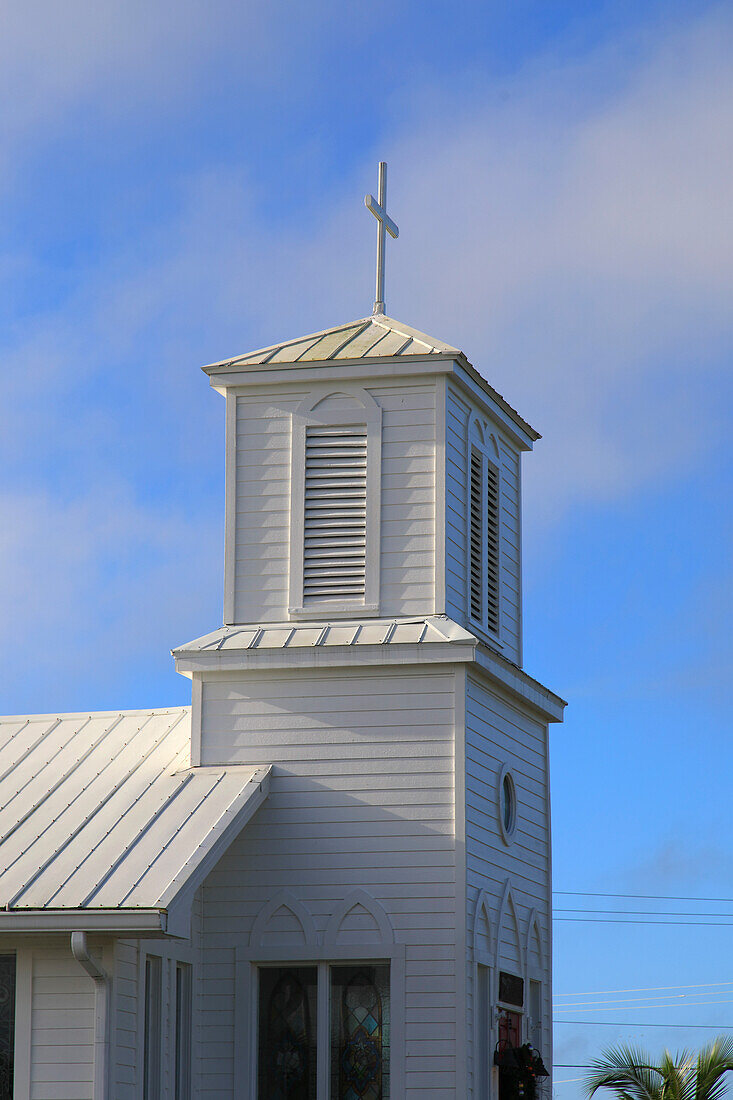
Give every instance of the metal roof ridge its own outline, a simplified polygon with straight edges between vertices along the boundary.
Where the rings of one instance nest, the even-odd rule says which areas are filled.
[[[0,715],[0,723],[36,720],[60,721],[66,719],[83,719],[124,717],[140,715],[151,716],[190,712],[192,706],[186,705],[152,708],[115,709],[98,711],[84,710],[73,712],[45,712],[37,713]]]

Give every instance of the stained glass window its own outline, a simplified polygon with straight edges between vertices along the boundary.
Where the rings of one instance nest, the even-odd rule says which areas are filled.
[[[259,972],[258,1075],[258,1100],[316,1100],[316,1013],[317,967],[262,967]]]
[[[16,965],[15,955],[0,955],[0,1100],[12,1100],[13,1094],[14,1046],[15,1016],[15,987]]]
[[[389,965],[339,965],[331,967],[331,1100],[389,1100],[390,1007],[389,988]]]

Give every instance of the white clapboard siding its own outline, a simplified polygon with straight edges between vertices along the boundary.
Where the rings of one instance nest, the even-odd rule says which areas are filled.
[[[32,997],[31,1071],[30,1100],[91,1100],[93,1085],[95,985],[71,954],[68,940],[55,946],[34,947],[32,955]]]
[[[234,953],[237,945],[246,944],[259,909],[281,888],[291,891],[306,904],[320,934],[337,905],[354,888],[366,890],[384,907],[406,952],[406,1100],[455,1100],[455,1052],[450,1041],[456,1021],[456,897],[453,799],[455,675],[451,669],[424,670],[408,666],[398,670],[378,669],[219,675],[204,683],[202,706],[202,761],[265,762],[274,764],[270,796],[204,884],[203,899],[203,945],[201,1095],[209,1100],[231,1100],[234,1069]],[[281,938],[287,930],[285,919],[272,933]]]
[[[489,913],[492,946],[499,942],[499,965],[518,974],[519,948],[513,923],[508,913],[500,926],[500,911],[506,883],[510,879],[522,950],[526,945],[529,915],[535,909],[544,939],[543,969],[541,975],[546,1026],[543,1035],[543,1055],[550,1052],[549,1034],[551,979],[549,964],[549,851],[550,835],[547,760],[547,726],[499,695],[478,675],[468,677],[466,708],[466,796],[467,934],[471,943],[476,903],[482,889],[490,898]],[[511,768],[517,795],[517,826],[510,845],[504,844],[499,823],[497,801],[499,775],[504,766]],[[475,1018],[473,966],[467,968],[469,1043],[468,1050],[469,1090],[473,1082],[474,1055],[472,1037]]]
[[[454,386],[448,384],[446,401],[445,510],[445,553],[447,614],[461,624],[469,626],[468,617],[469,602],[478,583],[469,570],[473,549],[469,537],[471,514],[468,428],[471,415],[477,411]],[[498,468],[499,482],[498,546],[493,547],[499,556],[499,579],[498,608],[500,628],[499,636],[506,656],[517,662],[521,662],[520,517],[520,454],[502,433],[497,425],[494,433],[499,445],[499,456],[491,458]],[[477,598],[482,602],[487,598],[483,590]]]
[[[288,620],[290,503],[291,417],[309,391],[296,386],[249,391],[236,397],[236,514],[234,528],[234,618],[236,622],[280,622]],[[387,616],[431,614],[434,610],[435,529],[435,382],[368,385],[367,390],[382,410],[380,614]],[[328,569],[306,554],[305,570],[309,581],[324,583]],[[315,531],[306,529],[310,550],[319,547]],[[352,495],[362,491],[360,484],[347,486]],[[346,477],[346,470],[336,470],[337,478]],[[312,510],[313,519],[323,514]]]

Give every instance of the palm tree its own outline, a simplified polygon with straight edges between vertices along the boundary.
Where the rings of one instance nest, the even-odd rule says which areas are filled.
[[[733,1037],[719,1036],[696,1053],[684,1050],[674,1055],[666,1050],[657,1064],[644,1049],[628,1045],[621,1045],[609,1048],[593,1064],[585,1082],[588,1100],[601,1088],[612,1089],[619,1100],[721,1100],[726,1088],[725,1073],[733,1070]]]

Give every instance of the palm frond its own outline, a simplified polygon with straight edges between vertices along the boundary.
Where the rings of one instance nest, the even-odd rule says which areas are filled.
[[[586,1076],[585,1083],[588,1100],[601,1088],[613,1089],[621,1100],[664,1100],[663,1089],[664,1080],[660,1072],[654,1065],[648,1053],[642,1049],[631,1045],[622,1044],[607,1048],[599,1059],[593,1062],[590,1071]]]
[[[727,1072],[733,1072],[733,1036],[720,1036],[696,1053],[685,1050],[673,1054],[666,1050],[656,1065],[644,1049],[630,1045],[619,1045],[606,1049],[600,1058],[593,1063],[585,1079],[585,1084],[588,1100],[601,1088],[608,1088],[616,1093],[617,1100],[722,1100],[727,1088]]]
[[[695,1071],[696,1065],[694,1055],[685,1050],[679,1051],[674,1055],[669,1051],[665,1049],[658,1067],[664,1081],[663,1090],[665,1100],[695,1100],[696,1075]]]
[[[726,1073],[733,1071],[733,1037],[720,1035],[700,1050],[696,1062],[696,1088],[692,1100],[720,1100],[727,1090]]]

